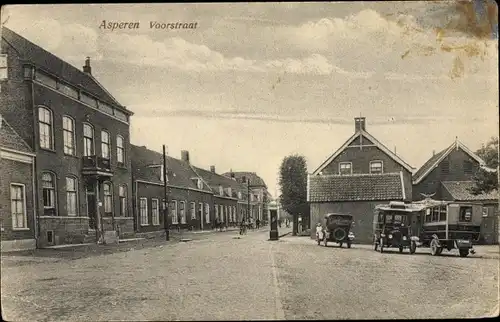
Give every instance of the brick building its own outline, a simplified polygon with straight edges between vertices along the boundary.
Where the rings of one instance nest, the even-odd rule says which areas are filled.
[[[1,252],[8,251],[30,249],[36,248],[36,222],[34,204],[34,177],[35,155],[24,141],[5,120],[0,113],[0,216]]]
[[[413,200],[421,200],[428,196],[432,196],[433,199],[441,200],[464,201],[481,203],[483,206],[483,220],[481,226],[481,242],[489,244],[496,244],[498,240],[498,190],[487,194],[474,195],[469,191],[474,185],[473,177],[478,170],[485,165],[484,161],[457,139],[451,145],[439,152],[433,154],[415,174],[413,177]]]
[[[8,79],[2,82],[1,98],[3,102],[1,112],[12,127],[36,154],[36,193],[35,208],[38,215],[40,230],[39,242],[40,246],[96,240],[98,231],[120,231],[121,235],[133,234],[133,215],[130,211],[132,204],[130,196],[132,195],[129,150],[129,119],[132,113],[123,106],[93,77],[89,58],[85,62],[83,70],[78,69],[3,26],[2,31],[2,56],[7,62]]]
[[[357,242],[372,242],[372,233],[373,211],[376,205],[386,201],[411,201],[412,193],[411,181],[413,168],[366,131],[366,121],[364,117],[357,117],[355,121],[355,133],[333,154],[326,160],[308,177],[307,196],[311,209],[311,226],[323,221],[323,217],[326,213],[335,212],[353,214],[355,223],[353,231],[357,237]],[[315,238],[315,231],[311,229],[311,238]]]

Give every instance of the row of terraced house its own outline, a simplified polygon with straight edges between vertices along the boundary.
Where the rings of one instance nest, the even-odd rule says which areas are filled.
[[[112,232],[122,239],[147,234],[160,234],[167,227],[177,229],[212,229],[216,221],[228,226],[248,217],[266,222],[268,193],[265,182],[254,172],[230,172],[217,174],[213,166],[207,171],[190,163],[189,151],[181,151],[181,159],[168,156],[164,168],[162,154],[142,146],[132,145],[130,141],[130,123],[133,113],[119,102],[93,77],[89,57],[85,62],[82,70],[78,69],[7,28],[1,28],[0,82],[0,198],[2,251],[96,241],[100,231]],[[169,213],[165,215],[165,195],[168,199]],[[165,186],[164,172],[168,180]]]

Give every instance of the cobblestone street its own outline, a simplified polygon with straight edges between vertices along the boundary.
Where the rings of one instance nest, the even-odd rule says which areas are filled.
[[[58,256],[26,257],[34,260],[26,264],[17,257],[2,256],[2,304],[5,320],[230,320],[281,319],[324,319],[419,318],[444,317],[448,318],[479,317],[491,313],[498,300],[498,254],[479,249],[476,255],[466,258],[451,256],[431,257],[427,253],[412,255],[393,253],[380,254],[363,245],[354,245],[352,249],[318,246],[308,237],[283,237],[277,242],[268,242],[269,231],[253,231],[239,238],[238,231],[212,234],[184,243],[178,241],[143,244],[142,248],[85,257]]]

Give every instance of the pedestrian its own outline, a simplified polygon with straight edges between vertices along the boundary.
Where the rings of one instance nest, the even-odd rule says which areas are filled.
[[[260,227],[260,219],[257,219],[256,222],[256,228],[259,229]]]
[[[281,227],[282,221],[280,220],[282,219],[278,219],[278,224],[280,229]]]

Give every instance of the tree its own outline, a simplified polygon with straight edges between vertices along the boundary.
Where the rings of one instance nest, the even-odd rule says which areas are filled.
[[[492,137],[489,141],[478,150],[477,149],[476,154],[484,160],[486,168],[485,167],[481,167],[474,176],[475,185],[470,192],[476,195],[484,193],[488,193],[495,190],[498,190],[498,177],[499,155],[499,137]]]
[[[293,234],[297,235],[298,217],[299,214],[309,215],[309,208],[307,202],[307,166],[305,157],[295,154],[284,158],[280,167],[279,184],[281,188],[280,203],[284,210],[293,215],[294,221],[293,230]]]

